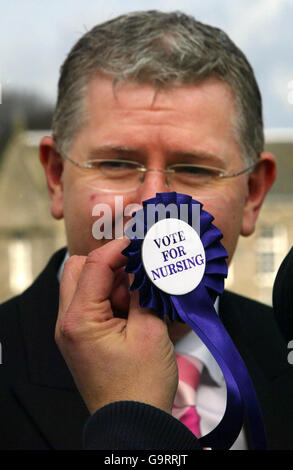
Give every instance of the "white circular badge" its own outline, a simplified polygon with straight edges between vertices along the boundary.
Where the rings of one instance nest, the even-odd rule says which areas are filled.
[[[161,290],[169,294],[176,295],[182,295],[190,292],[198,286],[202,279],[204,274],[206,263],[204,247],[197,232],[187,223],[179,219],[170,218],[161,220],[153,225],[147,233],[143,242],[142,249],[142,259],[145,270],[150,280]]]

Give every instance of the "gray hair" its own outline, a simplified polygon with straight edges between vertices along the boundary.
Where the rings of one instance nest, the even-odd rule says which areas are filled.
[[[52,127],[55,144],[58,150],[65,153],[69,152],[73,139],[85,121],[84,106],[87,85],[91,79],[100,72],[113,76],[114,83],[121,81],[134,80],[139,83],[153,84],[156,88],[167,87],[177,84],[192,84],[214,75],[231,87],[235,100],[237,115],[234,125],[243,159],[248,166],[257,161],[264,145],[261,95],[252,69],[245,56],[222,30],[202,23],[187,15],[180,12],[165,13],[157,11],[142,11],[123,15],[94,27],[80,38],[68,55],[61,68],[58,90],[58,97]]]

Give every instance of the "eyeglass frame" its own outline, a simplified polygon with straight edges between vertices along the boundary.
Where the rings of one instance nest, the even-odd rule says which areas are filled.
[[[137,171],[143,173],[144,175],[148,172],[159,172],[164,174],[177,173],[172,167],[181,166],[195,167],[202,168],[208,170],[216,170],[222,172],[215,176],[220,179],[227,179],[236,177],[244,174],[254,169],[258,162],[256,162],[249,166],[237,172],[230,174],[225,173],[222,169],[216,167],[208,166],[197,164],[191,164],[179,163],[171,165],[165,169],[147,168],[141,163],[135,161],[123,159],[95,159],[87,161],[82,164],[72,159],[66,155],[62,153],[58,152],[59,155],[66,160],[70,161],[74,165],[79,168],[84,169],[94,169],[88,162],[118,162],[129,163],[137,165]],[[106,192],[109,190],[103,187],[102,191]],[[139,185],[143,183],[142,180]]]

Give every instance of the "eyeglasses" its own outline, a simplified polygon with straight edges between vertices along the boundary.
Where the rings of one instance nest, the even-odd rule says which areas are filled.
[[[230,174],[222,169],[211,166],[180,163],[171,165],[164,169],[147,168],[142,164],[131,160],[115,159],[101,159],[89,160],[82,163],[73,160],[67,156],[63,155],[61,156],[69,161],[77,167],[88,171],[95,175],[95,184],[98,189],[105,192],[130,192],[136,190],[143,183],[146,173],[151,172],[159,172],[165,175],[167,187],[178,192],[187,193],[197,188],[207,188],[211,187],[216,183],[222,180],[239,176],[252,170],[256,164],[254,164],[242,170]]]

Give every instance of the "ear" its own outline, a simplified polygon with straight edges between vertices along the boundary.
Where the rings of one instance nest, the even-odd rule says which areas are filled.
[[[44,169],[46,177],[51,203],[51,212],[52,216],[56,219],[63,219],[63,184],[62,180],[63,170],[63,159],[55,149],[53,138],[47,136],[42,138],[39,149],[39,157]]]
[[[249,236],[255,231],[255,224],[261,207],[266,195],[276,178],[276,162],[274,156],[267,152],[263,152],[256,166],[250,174],[248,180],[248,187],[247,196],[244,208],[241,233],[244,236]]]

